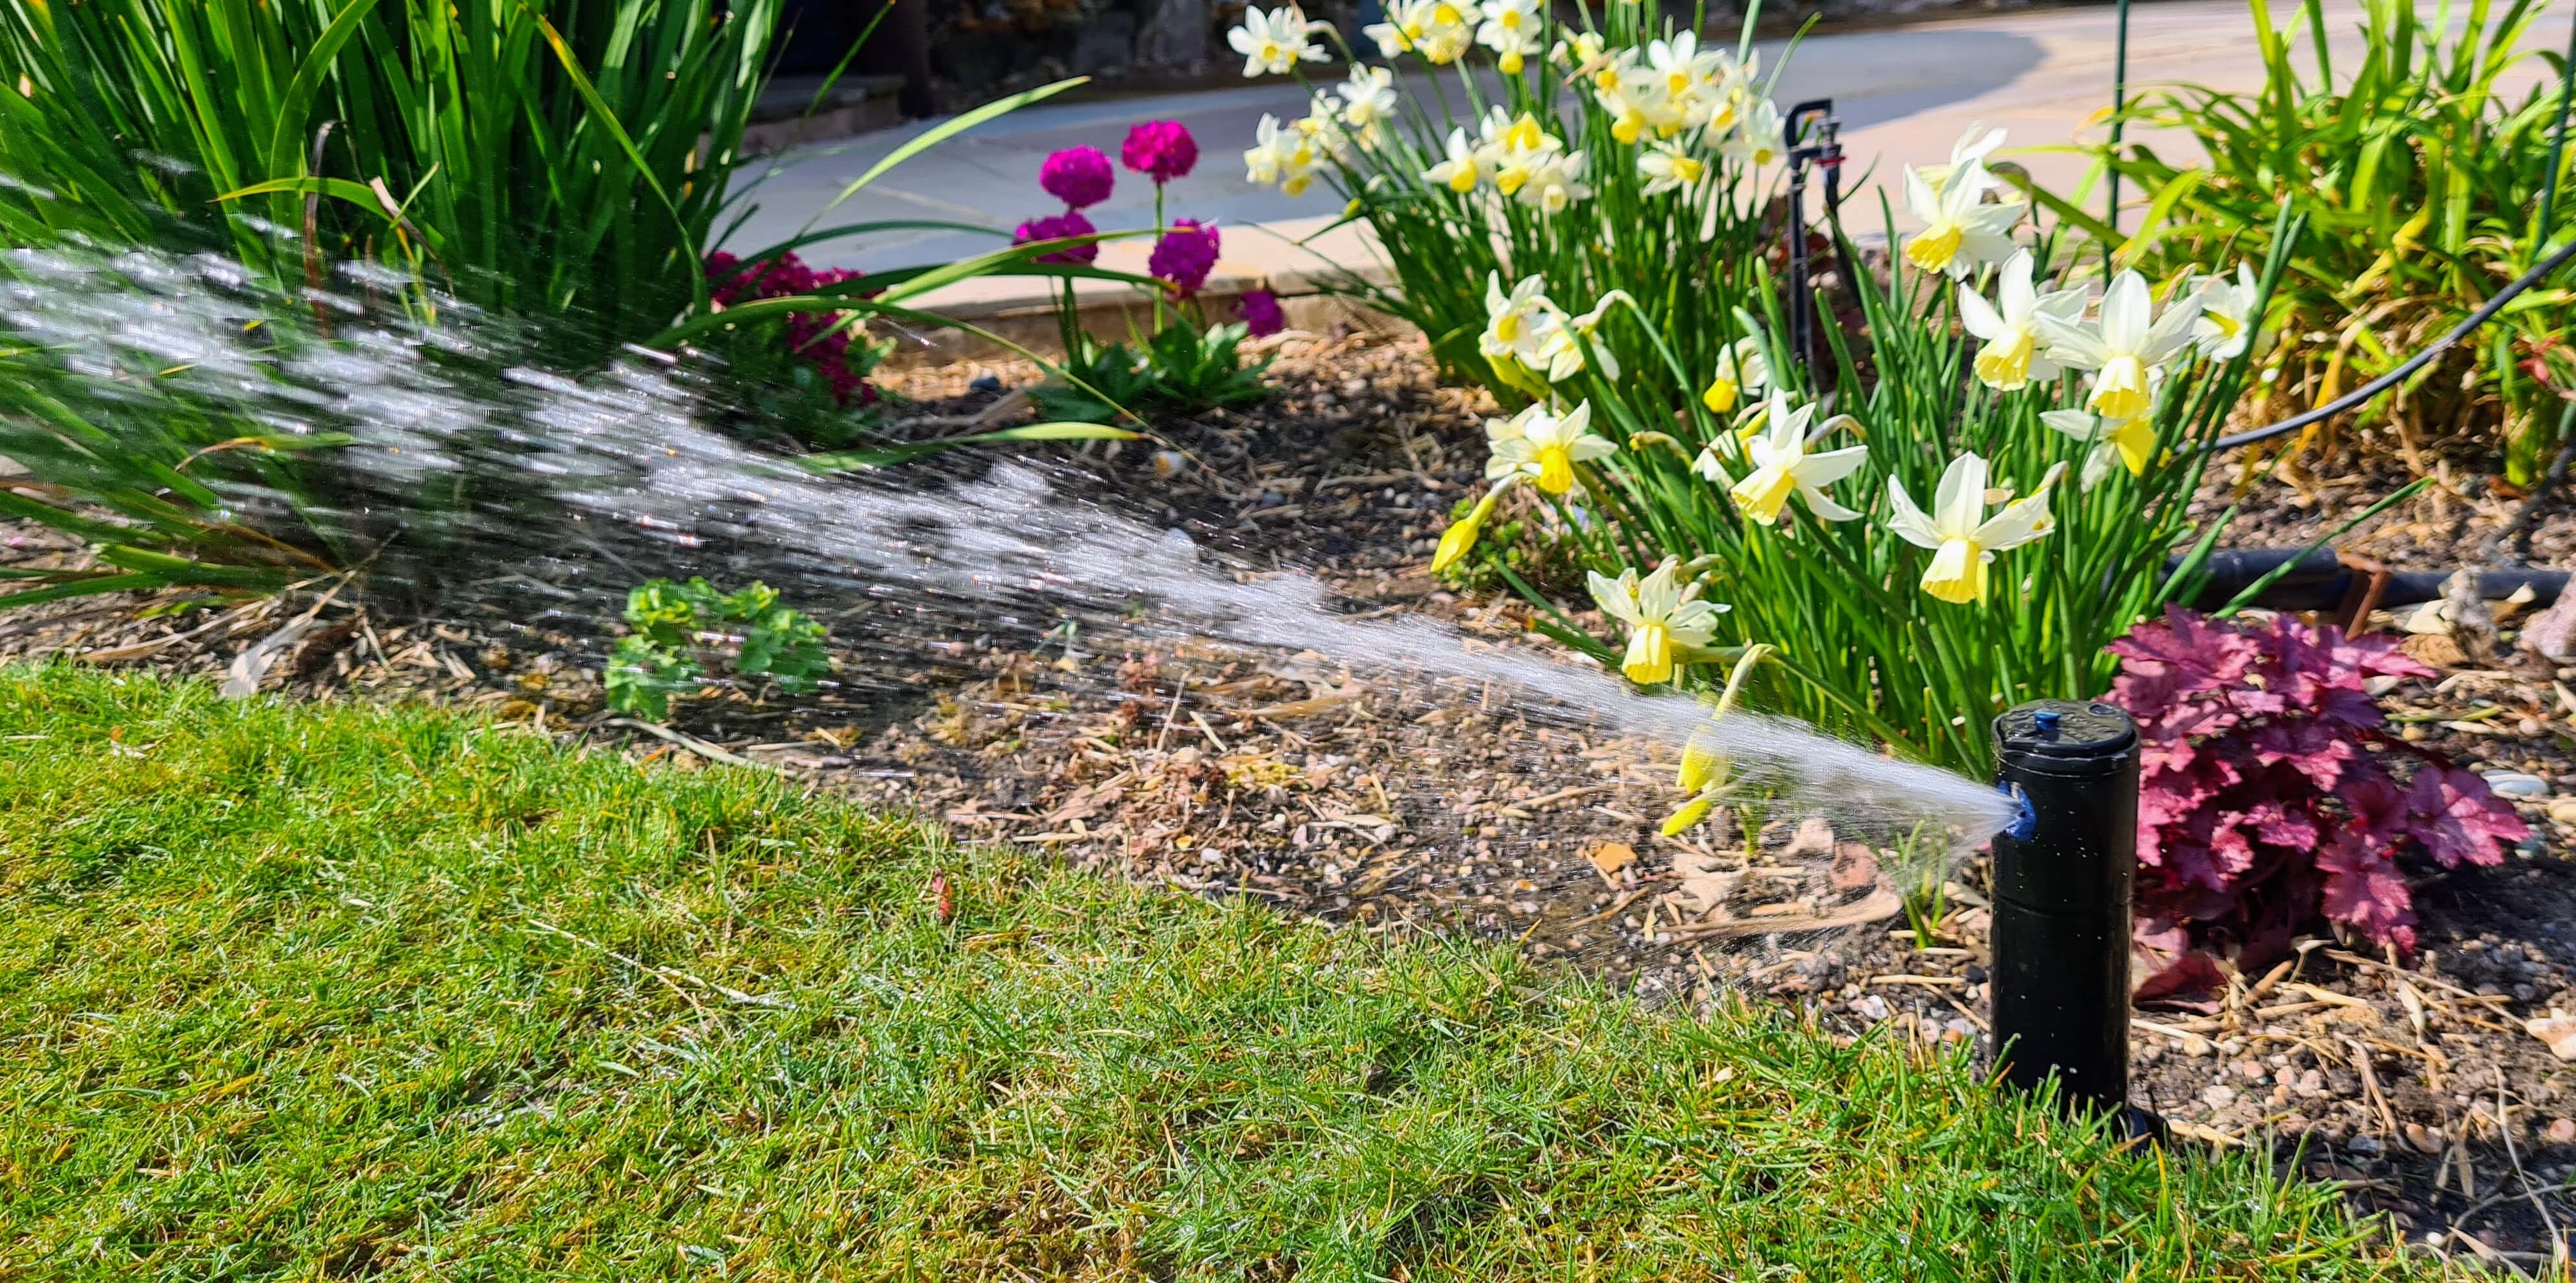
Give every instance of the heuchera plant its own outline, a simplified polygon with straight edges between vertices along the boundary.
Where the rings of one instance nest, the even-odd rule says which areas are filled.
[[[2500,863],[2506,846],[2529,837],[2527,826],[2477,775],[2437,753],[2385,734],[2385,718],[2366,684],[2374,677],[2419,678],[2434,674],[2383,638],[2352,638],[2284,616],[2257,623],[2218,622],[2173,606],[2163,621],[2142,625],[2110,648],[2125,661],[2111,696],[2136,717],[2144,743],[2137,904],[2147,942],[2168,947],[2237,945],[2240,966],[2268,962],[2317,911],[2373,941],[2413,952],[2415,935],[2410,889],[2395,860],[2410,848],[2445,868]]]

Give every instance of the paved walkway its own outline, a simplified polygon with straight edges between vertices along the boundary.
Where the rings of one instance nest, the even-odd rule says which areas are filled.
[[[1040,161],[1051,150],[1087,142],[1114,156],[1128,126],[1147,119],[1178,119],[1190,125],[1204,149],[1198,169],[1165,193],[1172,217],[1218,218],[1227,229],[1216,289],[1266,280],[1294,289],[1322,254],[1355,266],[1375,261],[1364,233],[1347,228],[1305,250],[1292,244],[1333,220],[1339,201],[1321,184],[1295,200],[1245,182],[1238,158],[1264,112],[1288,118],[1304,114],[1304,94],[1291,79],[1267,78],[1233,89],[1029,108],[981,126],[908,161],[826,216],[822,225],[905,218],[950,220],[994,228],[1000,237],[951,232],[897,232],[825,243],[804,252],[813,263],[869,270],[940,261],[1000,246],[1020,219],[1057,209],[1035,185]],[[2108,5],[1967,19],[1809,38],[1792,55],[1777,94],[1782,103],[1831,96],[1843,121],[1865,227],[1878,221],[1870,185],[1886,182],[1901,219],[1900,165],[1941,161],[1956,138],[1975,121],[2009,128],[2013,149],[2068,142],[2109,102],[2116,20]],[[2262,69],[2243,0],[2172,0],[2137,5],[2130,23],[2131,86],[2184,82],[2242,89],[2260,86]],[[737,248],[767,245],[793,234],[867,167],[928,126],[916,125],[780,156],[755,196],[760,210],[733,239]],[[1090,213],[1104,229],[1153,226],[1152,184],[1122,171],[1115,198]],[[938,304],[987,313],[1031,297],[1026,280],[969,282],[935,297]],[[2352,0],[2326,0],[2339,67],[2353,65],[2361,7]],[[2079,157],[2035,153],[2012,157],[2061,190],[2082,175]],[[1102,263],[1141,270],[1145,248],[1143,239],[1107,244]],[[2515,81],[2516,96],[2548,73],[2536,58]],[[2553,48],[2564,20],[2553,18],[2533,43]],[[1760,45],[1766,68],[1781,58],[1783,41]],[[2281,22],[2298,21],[2297,5],[2281,5]]]

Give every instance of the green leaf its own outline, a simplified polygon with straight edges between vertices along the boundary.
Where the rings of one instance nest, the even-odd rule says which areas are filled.
[[[1090,440],[1130,440],[1140,438],[1140,433],[1093,423],[1049,422],[994,431],[863,449],[807,455],[797,460],[800,466],[817,473],[873,469],[966,446],[1011,442]]]

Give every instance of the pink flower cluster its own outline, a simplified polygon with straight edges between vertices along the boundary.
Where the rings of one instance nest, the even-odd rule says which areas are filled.
[[[1140,123],[1131,129],[1122,146],[1121,160],[1128,170],[1146,175],[1159,186],[1191,172],[1199,156],[1197,144],[1187,127],[1176,121],[1163,120]]]
[[[1180,219],[1157,240],[1149,256],[1148,269],[1150,274],[1169,283],[1180,298],[1191,298],[1205,282],[1218,258],[1220,236],[1216,225],[1191,219]]]
[[[2226,940],[2240,948],[2239,968],[2267,966],[2316,912],[2410,953],[2416,941],[2410,888],[2396,858],[2415,852],[2443,868],[2500,863],[2507,847],[2530,836],[2526,824],[2478,775],[2435,753],[2384,733],[2384,717],[2366,684],[2374,677],[2426,679],[2435,674],[2381,637],[2351,638],[2283,616],[2261,624],[2229,624],[2170,607],[2166,620],[2143,625],[2109,648],[2125,661],[2111,697],[2136,716],[2144,742],[2136,899],[2148,942],[2170,948]]]
[[[1042,163],[1039,182],[1042,189],[1064,202],[1070,212],[1104,202],[1112,193],[1115,181],[1114,172],[1106,155],[1091,146],[1078,146],[1053,152]]]
[[[1106,155],[1094,147],[1080,146],[1055,151],[1042,162],[1039,179],[1041,188],[1067,205],[1064,214],[1028,219],[1015,228],[1014,244],[1095,234],[1097,228],[1079,211],[1108,199],[1114,187],[1114,171]],[[1149,257],[1149,272],[1170,284],[1178,297],[1189,298],[1203,286],[1216,260],[1218,234],[1213,225],[1183,218],[1158,239]],[[1159,187],[1192,171],[1200,154],[1189,128],[1175,120],[1141,122],[1130,130],[1121,147],[1121,162],[1130,170],[1147,176]],[[1100,251],[1096,242],[1039,256],[1038,262],[1083,263],[1095,262]],[[1261,325],[1247,310],[1247,321]]]
[[[1069,210],[1064,214],[1033,219],[1022,222],[1015,231],[1013,241],[1017,244],[1090,235],[1097,229],[1081,212]],[[1099,242],[1091,241],[1039,256],[1033,261],[1044,263],[1090,263],[1098,259]]]
[[[791,251],[745,269],[733,254],[719,251],[708,256],[705,265],[712,299],[720,308],[758,299],[810,295],[859,279],[862,273],[845,269],[812,270]],[[788,315],[785,325],[791,350],[814,364],[827,381],[838,404],[866,406],[875,403],[878,394],[861,371],[852,368],[849,357],[854,329],[845,325],[834,331],[841,315],[831,312],[799,312]],[[868,291],[858,296],[871,297],[879,291]]]
[[[1238,307],[1250,337],[1263,337],[1280,332],[1287,326],[1284,311],[1271,291],[1255,290],[1244,293],[1238,300]]]

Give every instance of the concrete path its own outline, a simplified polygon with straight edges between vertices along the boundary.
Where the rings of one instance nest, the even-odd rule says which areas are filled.
[[[1324,255],[1356,267],[1375,261],[1364,234],[1347,228],[1305,250],[1290,244],[1333,220],[1339,202],[1321,183],[1299,200],[1245,182],[1238,158],[1264,112],[1287,119],[1305,113],[1303,93],[1291,79],[1267,78],[1233,89],[1029,108],[981,126],[905,163],[823,217],[823,225],[905,217],[953,220],[996,229],[997,237],[954,232],[895,233],[829,242],[804,252],[814,264],[872,270],[944,260],[1000,246],[1019,220],[1058,208],[1035,184],[1041,159],[1056,148],[1088,143],[1114,156],[1128,126],[1149,119],[1178,119],[1190,125],[1204,150],[1199,167],[1165,192],[1170,216],[1220,220],[1227,230],[1216,289],[1268,281],[1294,290]],[[1901,218],[1900,165],[1939,162],[1972,122],[2007,127],[2013,149],[2068,142],[2109,104],[2117,20],[2108,5],[1966,19],[1809,38],[1791,56],[1776,97],[1784,104],[1820,96],[1835,99],[1855,177],[1866,174],[1855,231],[1878,223],[1871,184],[1886,182]],[[2134,7],[2130,27],[2130,84],[2192,83],[2237,89],[2258,88],[2263,74],[2243,0],[2167,0]],[[736,249],[770,244],[795,233],[870,165],[927,126],[917,125],[784,155],[764,172],[756,214],[732,241]],[[1089,213],[1105,229],[1153,226],[1152,184],[1122,170],[1114,199]],[[971,282],[936,297],[944,305],[983,315],[1033,300],[1026,281]],[[2349,67],[2359,48],[2360,6],[2352,0],[2326,0],[2338,65]],[[2061,190],[2082,175],[2080,158],[2036,153],[2012,157]],[[1103,264],[1141,268],[1146,248],[1141,239],[1107,245]],[[2516,98],[2548,72],[2533,58],[2514,81]],[[2554,12],[2532,44],[2554,48],[2565,20]],[[1782,57],[1782,41],[1760,45],[1766,69]],[[2297,4],[2275,4],[2281,23],[2301,21]]]

